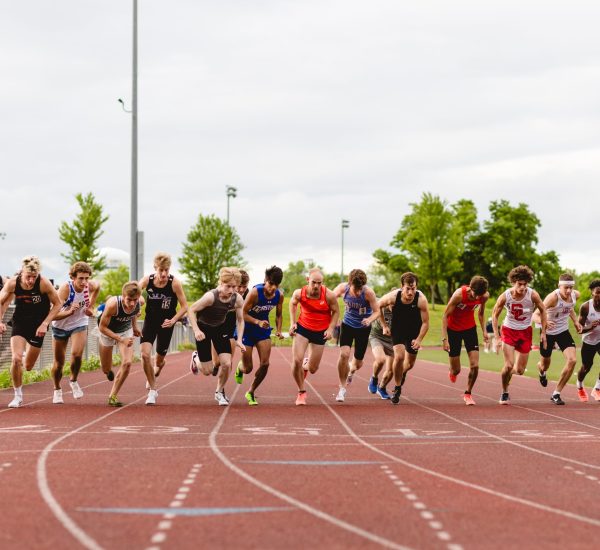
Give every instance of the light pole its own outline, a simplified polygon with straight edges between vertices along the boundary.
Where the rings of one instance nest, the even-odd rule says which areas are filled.
[[[232,198],[236,198],[237,196],[237,188],[232,186],[227,185],[226,187],[227,205],[227,223],[229,226],[230,214],[230,203],[229,199]]]
[[[344,229],[345,229],[349,228],[349,224],[350,224],[349,220],[342,219],[341,222],[341,273],[340,271],[341,282],[344,282]]]
[[[138,63],[137,56],[137,12],[137,0],[133,0],[133,36],[132,59],[132,106],[131,110],[126,109],[124,101],[120,98],[118,100],[125,112],[131,115],[132,125],[131,144],[132,142],[131,155],[131,212],[130,235],[130,280],[137,280],[141,278],[140,268],[143,263],[143,242],[142,244],[143,235],[138,230],[138,162],[137,158],[138,142],[137,138],[138,130],[137,73],[137,67]]]

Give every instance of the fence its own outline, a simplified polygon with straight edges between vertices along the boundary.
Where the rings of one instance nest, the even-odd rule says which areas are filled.
[[[177,323],[174,328],[173,334],[168,352],[171,353],[178,350],[180,345],[185,344],[195,344],[193,332],[190,327]],[[88,328],[87,339],[87,343],[83,358],[88,359],[89,357],[98,355],[98,338],[99,332],[96,319],[91,318]],[[41,352],[34,368],[38,370],[51,367],[53,362],[52,337],[50,329],[44,340]],[[0,335],[0,369],[10,368],[11,360],[10,340],[11,334],[11,327],[7,327],[7,331],[2,335]],[[14,305],[10,305],[5,315],[3,321],[6,323],[11,319],[14,311]],[[139,339],[134,339],[134,355],[140,356],[140,344]],[[70,356],[70,342],[67,349],[67,361]],[[138,325],[141,330],[144,321],[138,321]]]

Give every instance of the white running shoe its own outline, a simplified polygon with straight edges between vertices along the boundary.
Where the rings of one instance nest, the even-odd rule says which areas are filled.
[[[15,395],[13,399],[8,405],[9,408],[17,408],[22,406],[23,402],[23,397],[18,395]]]
[[[340,387],[338,393],[336,397],[336,401],[339,402],[345,402],[346,388]]]
[[[218,392],[219,391],[215,392],[215,400],[218,402],[219,406],[227,406],[229,405],[229,401],[225,395],[224,391]]]
[[[72,392],[74,399],[79,399],[83,397],[84,393],[77,381],[73,381],[75,382],[69,382]]]
[[[62,390],[54,390],[53,397],[53,401],[52,399],[53,404],[62,404],[64,403],[63,399]]]
[[[156,390],[150,390],[148,394],[147,398],[145,402],[146,405],[152,405],[156,404],[156,400],[158,395],[158,391]]]

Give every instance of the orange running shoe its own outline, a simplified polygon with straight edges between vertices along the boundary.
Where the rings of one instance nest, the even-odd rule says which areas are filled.
[[[595,401],[600,401],[600,390],[595,388],[591,391],[591,396],[593,397]]]
[[[448,374],[449,380],[453,383],[455,383],[457,379],[457,375],[453,373],[451,372],[453,371],[449,371]]]
[[[471,405],[476,405],[476,404],[471,394],[469,394],[465,393],[463,396],[464,401],[466,405],[470,406]]]
[[[306,405],[306,393],[305,391],[303,392],[299,392],[295,403],[297,406]]]
[[[582,387],[577,389],[578,396],[581,402],[588,402],[588,396],[584,388]]]

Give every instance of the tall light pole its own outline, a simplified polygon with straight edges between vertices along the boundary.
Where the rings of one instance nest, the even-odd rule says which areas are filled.
[[[344,229],[350,228],[349,227],[350,222],[348,220],[342,219],[341,222],[341,273],[340,271],[341,282],[344,282]]]
[[[237,196],[237,188],[228,185],[226,186],[227,204],[227,223],[229,226],[230,214],[230,198],[236,198]]]

